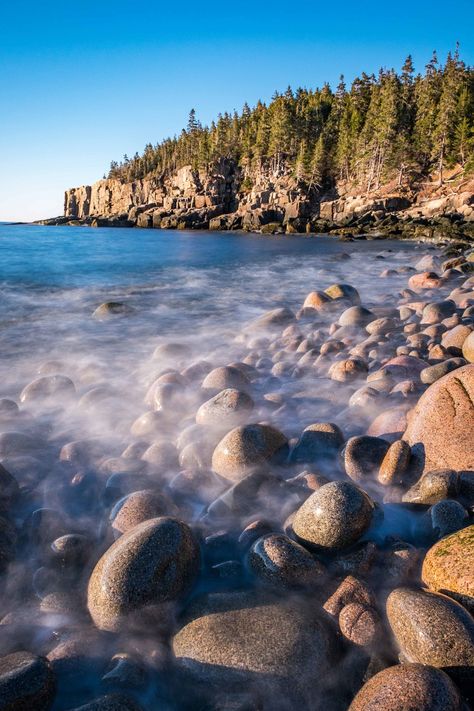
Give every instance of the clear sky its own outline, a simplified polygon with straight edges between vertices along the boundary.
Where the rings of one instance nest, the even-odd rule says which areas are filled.
[[[417,69],[422,69],[435,47],[443,59],[458,39],[463,59],[469,64],[474,64],[474,0],[418,0],[396,4],[372,0],[265,2],[257,0],[187,2],[160,2],[153,0],[76,0],[72,3],[61,0],[18,0],[2,4],[0,25],[0,220],[26,220],[62,214],[64,189],[100,179],[112,160],[141,151],[145,144],[179,132],[186,123],[189,109],[195,106],[198,118],[205,124],[222,111],[240,109],[246,100],[252,105],[258,98],[269,99],[275,89],[284,90],[287,85],[317,87],[327,80],[334,86],[342,72],[349,83],[360,71],[376,72],[380,66],[399,68],[408,53],[413,55]]]

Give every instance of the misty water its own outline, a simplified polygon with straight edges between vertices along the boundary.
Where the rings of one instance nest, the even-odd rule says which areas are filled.
[[[85,591],[91,568],[115,538],[108,521],[112,508],[127,492],[152,487],[172,495],[180,517],[206,536],[221,534],[232,523],[206,517],[206,509],[225,489],[205,483],[169,486],[180,470],[209,469],[212,450],[223,433],[211,427],[200,439],[193,429],[198,408],[211,395],[202,392],[199,385],[211,368],[252,360],[252,395],[256,406],[247,421],[272,423],[294,443],[304,427],[314,422],[334,422],[342,428],[345,438],[364,432],[380,409],[347,407],[356,385],[336,384],[326,377],[327,370],[297,366],[305,351],[277,355],[280,349],[261,336],[242,337],[244,327],[269,310],[284,306],[297,313],[308,293],[341,282],[355,285],[365,306],[382,315],[394,305],[397,293],[407,285],[407,270],[419,260],[421,245],[411,242],[371,241],[344,242],[332,237],[278,237],[223,233],[0,225],[0,397],[16,401],[20,412],[2,411],[0,418],[0,461],[17,478],[22,496],[14,512],[21,553],[11,565],[0,590],[0,617],[7,616],[11,631],[0,636],[0,652],[11,651],[20,637],[35,653],[46,654],[75,630],[92,628],[90,622],[75,613],[85,607]],[[74,707],[109,689],[100,678],[114,653],[131,651],[146,666],[161,658],[154,635],[142,635],[87,642],[101,660],[59,688],[55,711]],[[92,555],[75,577],[59,580],[42,547],[68,532],[87,536]],[[416,542],[418,519],[407,508],[402,512],[389,505],[370,538],[383,546],[386,537]],[[231,525],[240,529],[261,516],[282,525],[298,503],[298,497],[284,501],[270,492]],[[71,379],[75,387],[52,398],[19,398],[24,388],[38,377],[60,374]],[[59,590],[74,594],[76,610],[36,612],[48,594]],[[148,682],[134,694],[146,709],[151,694],[161,699],[159,708],[174,709],[173,694],[162,681],[152,692]],[[126,303],[134,311],[102,320],[92,316],[102,302]],[[252,585],[245,576],[227,582],[201,576],[200,591]],[[316,332],[338,318],[333,314],[303,326],[316,343],[323,342]],[[339,467],[322,462],[320,469],[330,480],[342,477]],[[15,440],[2,439],[2,432],[28,435],[15,452]],[[165,372],[172,377],[157,390],[150,387]],[[136,424],[145,413],[158,412],[156,421]],[[293,464],[282,477],[291,477],[306,467]],[[138,483],[112,478],[126,470]],[[42,508],[54,512],[38,517],[32,513]],[[143,454],[153,443],[160,446],[142,459]],[[85,442],[83,447],[68,449],[69,442]],[[276,374],[272,367],[280,361],[285,365]],[[379,276],[386,267],[392,270],[387,277]]]

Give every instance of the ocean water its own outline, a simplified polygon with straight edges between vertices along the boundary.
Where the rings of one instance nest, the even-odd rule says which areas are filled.
[[[324,289],[338,281],[357,287],[364,305],[373,309],[397,306],[397,292],[406,287],[409,273],[427,247],[409,242],[372,241],[342,242],[330,237],[262,237],[248,234],[0,225],[0,398],[12,398],[20,407],[17,413],[0,408],[0,460],[16,478],[23,493],[13,514],[24,541],[19,561],[13,564],[0,597],[0,619],[9,612],[35,605],[50,591],[74,589],[73,610],[41,619],[43,627],[27,648],[45,655],[53,644],[44,627],[67,637],[71,614],[74,627],[78,623],[72,612],[85,608],[88,576],[99,556],[113,540],[108,518],[112,507],[127,492],[150,486],[166,492],[183,468],[209,471],[212,451],[223,434],[218,425],[195,428],[196,411],[209,396],[201,388],[202,378],[176,374],[199,362],[202,372],[248,358],[256,363],[251,385],[255,407],[249,416],[249,422],[270,422],[295,441],[304,427],[313,422],[337,422],[347,437],[364,429],[377,411],[355,415],[347,403],[357,384],[338,384],[310,365],[298,371],[297,362],[305,354],[284,349],[276,334],[257,334],[252,345],[241,332],[246,324],[268,310],[283,306],[297,311],[310,291]],[[50,577],[41,565],[41,544],[58,536],[53,522],[59,517],[63,532],[85,534],[90,540],[91,558],[72,583]],[[100,664],[60,688],[53,710],[60,711],[78,705],[105,691],[100,681]],[[206,510],[219,493],[197,478],[182,488],[179,515],[199,530]],[[282,504],[279,485],[251,501],[253,515],[282,523],[297,504],[290,495]],[[75,388],[46,398],[21,397],[22,390],[40,376],[58,374],[71,379]],[[152,629],[138,638],[111,638],[109,653],[130,649],[148,666],[157,642]],[[416,521],[386,507],[385,522],[378,535],[416,540]],[[300,322],[304,336],[316,343],[328,338],[328,325],[339,317],[336,313]],[[133,308],[132,313],[98,321],[92,314],[102,302],[123,301]],[[174,369],[174,384],[154,387],[157,377]],[[173,342],[185,347],[178,356],[155,349]],[[152,427],[137,429],[137,421],[151,416]],[[8,634],[0,642],[0,654],[10,651]],[[330,470],[320,469],[331,479],[339,477],[336,464]],[[119,487],[113,473],[132,475]],[[304,467],[294,464],[285,475],[292,476]],[[49,509],[44,522],[33,511]],[[203,577],[201,587],[220,585]],[[37,536],[31,534],[33,520],[41,528]],[[14,641],[19,634],[13,622],[10,632]],[[273,365],[288,364],[275,376]],[[387,267],[394,271],[387,278],[380,275]],[[208,520],[206,533],[215,532]],[[69,443],[81,441],[77,450]],[[159,708],[175,709],[174,703]]]
[[[79,373],[97,371],[97,380],[140,391],[159,369],[160,364],[149,360],[157,346],[170,340],[182,342],[191,347],[194,359],[210,359],[218,366],[238,359],[242,354],[233,343],[239,328],[265,311],[285,305],[297,311],[310,291],[324,289],[334,282],[348,282],[357,287],[366,306],[386,305],[387,295],[406,285],[407,273],[380,279],[382,269],[413,265],[419,257],[419,245],[411,242],[372,241],[342,242],[333,237],[261,236],[249,234],[76,227],[1,226],[0,231],[0,321],[1,343],[0,375],[2,384],[0,396],[17,399],[22,388],[36,376],[44,361],[59,361],[75,382]],[[97,322],[91,315],[104,300],[126,302],[135,309],[134,315]]]
[[[419,257],[419,245],[411,242],[370,241],[342,242],[333,237],[265,237],[247,234],[76,227],[0,226],[0,231],[0,396],[18,400],[22,389],[39,375],[59,371],[72,379],[80,396],[93,387],[106,385],[127,398],[113,422],[89,416],[82,419],[59,403],[56,418],[47,419],[53,435],[64,427],[70,439],[117,433],[117,417],[127,433],[134,418],[144,410],[143,396],[151,382],[166,368],[181,368],[203,359],[216,366],[243,359],[245,352],[236,337],[243,326],[269,309],[285,306],[297,311],[310,291],[324,289],[334,282],[348,282],[357,287],[366,306],[391,306],[389,295],[406,286],[407,273],[381,278],[381,270],[413,265]],[[152,357],[157,346],[170,341],[184,343],[191,351],[185,364]],[[98,321],[91,316],[103,301],[127,302],[134,310],[133,315]],[[278,386],[282,390],[295,384],[292,378],[281,377]],[[318,418],[335,416],[330,401]]]

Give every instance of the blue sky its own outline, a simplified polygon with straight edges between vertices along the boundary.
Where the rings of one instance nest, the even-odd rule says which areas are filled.
[[[73,3],[48,0],[44,3],[18,0],[2,7],[0,27],[0,220],[41,218],[62,213],[64,189],[100,179],[112,160],[142,150],[145,144],[179,132],[186,122],[189,109],[194,106],[201,121],[208,122],[220,111],[240,109],[245,100],[253,104],[260,98],[268,100],[275,89],[285,89],[287,85],[315,87],[327,80],[334,85],[343,72],[348,82],[362,71],[376,71],[381,66],[399,68],[408,53],[413,55],[417,69],[422,69],[435,47],[442,58],[458,39],[466,63],[474,64],[473,0],[459,0],[450,4],[439,0],[413,0],[411,4],[395,5],[380,1],[294,2],[195,2],[165,3],[147,0],[77,0]]]

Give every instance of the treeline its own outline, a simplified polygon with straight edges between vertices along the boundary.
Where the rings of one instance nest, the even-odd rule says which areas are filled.
[[[158,176],[186,165],[202,168],[222,158],[232,158],[242,166],[252,168],[267,163],[273,168],[290,167],[297,176],[321,188],[326,188],[341,180],[357,184],[367,190],[375,189],[385,181],[396,178],[400,185],[435,172],[442,184],[445,170],[459,164],[468,172],[474,169],[474,70],[462,61],[457,47],[441,66],[435,52],[422,74],[416,74],[410,55],[400,71],[381,69],[377,76],[363,73],[347,89],[343,76],[334,92],[328,84],[314,91],[301,88],[294,91],[289,87],[284,93],[275,93],[268,105],[260,101],[251,109],[246,103],[241,112],[220,114],[208,127],[197,121],[195,110],[191,110],[187,127],[178,137],[169,138],[154,146],[149,143],[142,154],[111,163],[109,175],[127,182],[150,175]]]

